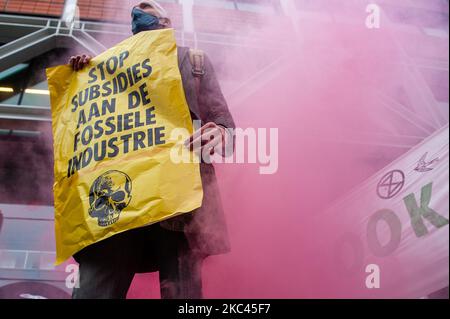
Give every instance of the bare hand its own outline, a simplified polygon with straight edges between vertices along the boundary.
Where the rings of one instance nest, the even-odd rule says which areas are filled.
[[[72,67],[74,71],[78,71],[83,69],[85,66],[89,64],[89,63],[92,58],[91,56],[83,54],[83,55],[72,56],[69,60],[68,64]]]
[[[192,151],[199,154],[205,150],[209,150],[209,154],[214,154],[214,148],[218,145],[224,145],[226,132],[225,128],[216,124],[212,122],[209,122],[199,129],[193,133],[193,134],[184,144]]]

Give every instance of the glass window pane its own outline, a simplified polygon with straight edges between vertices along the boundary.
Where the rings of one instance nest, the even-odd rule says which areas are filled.
[[[1,232],[0,233],[0,249],[26,251],[24,250],[39,251],[45,251],[50,252],[55,251],[54,232],[54,221],[49,221],[33,220],[9,219],[5,218],[4,224]]]
[[[194,4],[203,6],[207,6],[221,8],[231,9],[235,9],[234,4],[235,3],[231,0],[227,1],[228,0],[194,0]]]
[[[2,91],[1,87],[0,90],[0,103],[3,104],[17,105],[19,100],[20,94],[15,94],[15,92],[3,92]],[[5,91],[6,91],[7,88],[5,86]],[[8,87],[8,91],[10,91],[9,89]]]
[[[20,94],[20,88],[23,84],[24,80],[27,76],[27,72],[28,64],[18,64],[14,66],[1,72],[0,73],[0,104],[8,104],[17,105],[19,100]]]
[[[44,81],[26,89],[23,98],[21,105],[45,106],[50,106],[50,100],[48,88],[48,85],[46,81]]]
[[[246,11],[261,13],[274,13],[274,7],[269,3],[254,3],[243,1],[237,1],[237,6],[239,10]]]
[[[23,269],[24,263],[25,263],[26,253],[22,251],[6,250],[0,250],[0,268],[7,269]]]

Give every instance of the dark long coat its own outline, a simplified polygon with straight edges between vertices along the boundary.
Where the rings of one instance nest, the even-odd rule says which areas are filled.
[[[176,231],[184,231],[189,241],[192,250],[197,251],[206,256],[228,252],[230,248],[225,218],[213,165],[201,162],[200,167],[204,195],[202,206],[193,212],[169,219],[160,223],[164,228]],[[189,48],[178,47],[178,61],[186,98],[193,120],[202,120],[202,125],[212,121],[227,128],[235,128],[234,122],[222,93],[212,65],[207,55],[204,55],[204,68],[205,74],[201,77],[199,88],[196,87],[196,80],[192,72],[192,66],[189,57]]]

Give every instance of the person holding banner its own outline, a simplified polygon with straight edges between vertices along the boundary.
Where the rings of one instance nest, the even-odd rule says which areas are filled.
[[[203,298],[201,268],[203,260],[208,256],[225,253],[230,249],[224,214],[221,202],[214,169],[211,164],[200,161],[200,172],[203,189],[203,200],[201,206],[193,211],[146,226],[125,231],[85,247],[73,256],[79,264],[79,287],[74,289],[72,298],[125,298],[135,273],[159,271],[161,298]],[[235,125],[215,75],[213,67],[208,57],[201,51],[178,46],[178,61],[184,92],[192,119],[201,121],[204,125],[193,133],[185,145],[195,152],[200,153],[205,149],[211,149],[219,145],[232,144],[233,138],[229,129],[234,129]],[[166,12],[156,1],[143,1],[132,8],[132,30],[134,35],[144,31],[171,28],[171,23]],[[92,58],[86,54],[70,57],[69,64],[76,72],[88,66]]]

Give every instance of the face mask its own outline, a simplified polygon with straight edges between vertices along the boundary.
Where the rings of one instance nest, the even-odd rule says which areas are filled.
[[[136,34],[142,31],[152,30],[159,29],[160,27],[159,22],[159,18],[153,15],[147,13],[137,8],[133,8],[132,13],[132,34]]]

